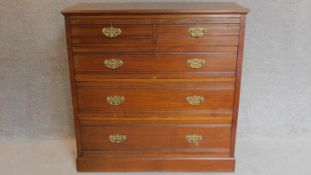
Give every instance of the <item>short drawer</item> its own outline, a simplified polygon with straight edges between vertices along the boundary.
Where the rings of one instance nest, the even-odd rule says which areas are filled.
[[[204,16],[190,17],[184,16],[186,17],[168,17],[170,18],[161,17],[157,19],[157,24],[160,25],[185,25],[210,24],[240,24],[241,19],[238,17],[227,17],[220,15],[216,15],[210,16],[206,15]]]
[[[147,54],[118,54],[110,55],[74,55],[74,66],[76,71],[86,71],[109,72],[113,73],[116,72],[159,72],[190,72],[219,71],[234,72],[236,68],[236,63],[237,55],[223,54],[212,55],[204,54],[169,54],[171,55],[159,54],[153,55]]]
[[[168,25],[162,26],[164,25],[158,25],[157,28],[157,37],[162,38],[192,38],[191,34],[196,34],[191,30],[195,30],[197,26],[198,29],[202,28],[202,32],[203,32],[201,37],[203,38],[211,36],[239,36],[240,29],[239,25],[233,24],[226,24],[218,25],[220,24],[216,25],[185,25],[187,26],[181,25],[177,25],[170,26],[172,25]]]
[[[237,36],[209,36],[211,37],[193,38],[158,38],[157,41],[157,47],[221,47],[237,47],[239,42],[239,37]],[[198,50],[193,50],[194,52]],[[191,50],[192,49],[188,50],[191,51]]]
[[[129,18],[119,18],[115,16],[107,16],[103,17],[97,16],[87,16],[89,17],[83,16],[82,18],[76,17],[71,17],[70,22],[70,24],[75,25],[117,25],[149,25],[153,24],[153,19],[147,18],[137,18],[133,17]]]
[[[87,47],[91,47],[93,49],[92,47],[95,46],[99,46],[106,47],[103,51],[110,52],[111,50],[115,50],[111,52],[115,52],[121,50],[122,52],[122,48],[120,49],[119,47],[124,47],[124,50],[128,50],[127,46],[133,47],[133,51],[137,51],[138,52],[141,50],[140,47],[145,46],[152,46],[152,38],[112,38],[114,39],[106,38],[73,38],[72,40],[72,44],[75,48],[76,46],[80,47],[82,46]]]
[[[108,88],[100,87],[79,87],[77,91],[78,95],[78,109],[82,111],[138,111],[142,110],[149,111],[168,111],[191,110],[231,110],[233,106],[234,89],[223,88],[221,87],[199,88],[192,87],[190,88],[175,88],[177,87],[169,88],[162,87],[156,88],[150,87],[145,88],[127,87],[106,87]]]
[[[197,151],[207,150],[212,150],[221,152],[225,150],[229,151],[230,145],[231,129],[231,125],[218,125],[184,126],[159,126],[152,125],[148,126],[124,126],[115,127],[111,126],[91,127],[80,127],[82,150],[116,150],[120,151],[125,150],[158,150],[165,151],[172,150],[170,151],[186,150],[194,152]]]
[[[107,38],[107,35],[106,37],[104,31],[107,27],[108,29],[112,26],[108,25],[74,25],[76,26],[71,26],[71,34],[74,38],[81,37],[90,37],[103,38]],[[152,37],[153,31],[152,25],[123,25],[121,26],[119,25],[114,27],[116,27],[116,29],[120,29],[121,33],[115,38],[121,38],[140,37]]]

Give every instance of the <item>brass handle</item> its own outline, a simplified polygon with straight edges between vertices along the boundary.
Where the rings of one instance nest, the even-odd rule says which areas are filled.
[[[194,144],[198,144],[202,142],[203,140],[203,136],[198,134],[190,134],[185,136],[185,140],[189,143]]]
[[[114,134],[113,135],[109,135],[109,140],[113,143],[120,143],[124,142],[127,138],[126,135]]]
[[[123,102],[124,104],[125,98],[123,96],[108,96],[106,99],[109,104],[112,105],[116,105],[114,106],[121,105]]]
[[[191,37],[196,38],[200,38],[204,36],[207,31],[207,28],[203,27],[192,27],[188,28],[188,31]]]
[[[191,105],[199,105],[203,103],[205,99],[203,96],[188,96],[186,99],[187,102]]]
[[[122,31],[120,28],[111,26],[110,27],[106,27],[102,29],[102,33],[107,37],[110,38],[114,38],[120,35],[121,35]]]
[[[193,59],[189,59],[187,60],[187,64],[192,68],[197,69],[202,68],[205,64],[206,63],[204,59],[195,58]]]
[[[105,64],[107,68],[114,69],[116,69],[122,66],[123,65],[123,61],[119,59],[117,59],[111,58],[113,59],[108,59],[104,61],[104,65]]]

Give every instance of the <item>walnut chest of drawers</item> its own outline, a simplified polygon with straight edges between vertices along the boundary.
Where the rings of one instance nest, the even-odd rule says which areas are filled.
[[[110,3],[94,4],[79,4],[64,10],[68,53],[78,155],[77,162],[77,171],[156,171],[215,172],[219,171],[228,172],[234,171],[235,163],[234,152],[238,112],[244,39],[245,17],[249,10],[233,3]]]

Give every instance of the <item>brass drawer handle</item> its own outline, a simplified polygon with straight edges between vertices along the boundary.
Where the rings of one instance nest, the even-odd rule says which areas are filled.
[[[203,27],[192,27],[188,28],[188,31],[191,37],[196,38],[200,38],[204,36],[207,31],[207,28]]]
[[[205,99],[203,96],[188,96],[186,99],[187,102],[191,105],[199,105],[203,103]]]
[[[111,58],[113,59],[108,59],[104,61],[104,65],[105,64],[107,68],[114,69],[116,69],[122,66],[123,65],[123,61],[119,59],[117,59]]]
[[[126,135],[116,134],[111,135],[109,136],[109,140],[113,143],[120,143],[124,142],[127,138]]]
[[[187,62],[187,63],[191,68],[196,69],[202,68],[205,64],[206,63],[204,59],[196,58],[192,59],[188,59]]]
[[[198,134],[190,134],[185,136],[185,140],[189,143],[194,144],[198,144],[202,142],[203,140],[203,136]]]
[[[114,106],[121,105],[123,102],[124,104],[125,98],[123,96],[108,96],[106,99],[107,102],[111,105],[116,105]]]
[[[102,29],[102,33],[107,37],[110,38],[114,38],[120,35],[121,35],[122,31],[121,28],[110,26],[111,27],[106,27]]]

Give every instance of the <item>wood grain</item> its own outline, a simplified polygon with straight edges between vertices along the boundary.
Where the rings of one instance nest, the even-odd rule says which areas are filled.
[[[249,10],[245,8],[234,3],[226,2],[211,2],[181,3],[182,2],[177,3],[167,2],[168,3],[163,2],[159,3],[136,3],[130,2],[132,3],[81,3],[71,7],[65,9],[61,12],[65,15],[82,14],[86,15],[115,14],[174,14],[178,13],[183,14],[188,14],[186,13],[195,14],[244,14],[248,13]]]
[[[117,111],[128,110],[134,111],[141,110],[159,110],[163,111],[170,110],[229,110],[233,108],[234,89],[224,89],[220,88],[214,89],[184,89],[174,88],[170,89],[158,88],[159,89],[153,88],[136,88],[132,87],[124,88],[81,88],[81,87],[77,89],[78,93],[78,107],[80,111],[85,111],[83,110],[92,111],[113,110]],[[185,99],[189,96],[195,96],[193,95],[202,96],[206,99],[201,105],[194,106],[187,103]],[[106,98],[109,96],[122,96],[125,98],[125,102],[118,106],[111,105],[107,103]]]
[[[146,159],[140,158],[77,158],[77,167],[78,171],[83,172],[87,172],[91,171],[96,172],[106,171],[111,172],[144,172],[148,171],[153,172],[233,172],[235,168],[235,159],[229,158],[193,158],[144,158]]]
[[[207,30],[204,37],[213,36],[238,36],[239,34],[239,25],[201,25],[195,24],[197,25],[192,25],[182,26],[178,25],[178,26],[175,25],[171,26],[165,25],[167,26],[162,26],[158,25],[157,30],[157,37],[162,38],[190,38],[188,30],[190,27],[194,27],[197,26],[206,28]]]
[[[78,25],[76,24],[85,25],[103,24],[106,25],[125,25],[132,24],[143,25],[152,24],[153,22],[151,18],[147,19],[143,18],[142,19],[140,15],[139,18],[132,17],[122,18],[117,18],[111,17],[107,18],[107,16],[104,18],[98,18],[95,16],[82,16],[78,18],[75,18],[71,17],[70,19],[70,23],[73,25]],[[119,17],[118,15],[117,17]]]
[[[71,88],[78,154],[77,163],[77,171],[161,171],[184,172],[234,172],[235,163],[234,154],[239,102],[245,27],[245,19],[248,9],[233,3],[203,3],[84,3],[66,9],[62,12],[65,17],[67,46],[70,74]],[[110,26],[119,27],[122,31],[121,35],[115,38],[106,38],[102,33],[102,28]],[[188,27],[204,27],[208,30],[202,38],[192,38],[189,34]],[[199,134],[203,136],[203,142],[196,144],[186,143],[185,134]],[[122,59],[123,65],[116,69],[108,69],[104,63],[106,59]],[[190,68],[186,61],[194,58],[204,59],[205,65],[198,69]],[[118,106],[111,105],[106,101],[107,96],[123,96],[126,101]],[[195,95],[203,96],[206,100],[199,105],[190,105],[185,98]],[[108,137],[113,134],[126,134],[127,140],[121,144],[112,143]]]
[[[152,25],[141,26],[133,25],[116,25],[114,24],[111,26],[120,28],[122,31],[121,35],[118,36],[118,38],[143,37],[151,37],[153,33]],[[71,32],[73,37],[76,38],[80,37],[81,38],[89,37],[93,37],[105,39],[106,37],[103,35],[102,30],[102,29],[106,27],[110,27],[110,23],[109,25],[95,25],[87,26],[89,25],[84,26],[80,25],[76,25],[71,28]]]
[[[121,126],[85,127],[81,127],[81,141],[83,150],[116,150],[120,151],[125,150],[162,150],[171,150],[188,149],[194,151],[213,149],[230,149],[231,125],[225,126],[212,125],[202,126],[165,126],[167,125],[159,126],[150,125],[144,126],[128,126]],[[200,143],[188,143],[184,136],[194,134],[201,135],[203,138]],[[110,141],[109,136],[116,134],[125,135],[127,140],[121,143],[114,143]]]
[[[113,54],[108,54],[104,55],[74,55],[75,63],[75,71],[95,71],[110,72],[110,73],[126,71],[145,72],[151,72],[149,71],[158,72],[194,72],[217,71],[224,71],[226,72],[235,71],[237,55],[218,55],[196,54],[174,55],[156,54],[158,55],[144,54],[135,55],[133,54],[129,55]],[[123,61],[123,65],[116,69],[109,68],[104,64],[105,60],[113,59],[112,58],[118,59]],[[190,67],[187,63],[188,60],[194,59],[195,58],[203,59],[205,61],[205,65],[201,68],[195,69]]]

